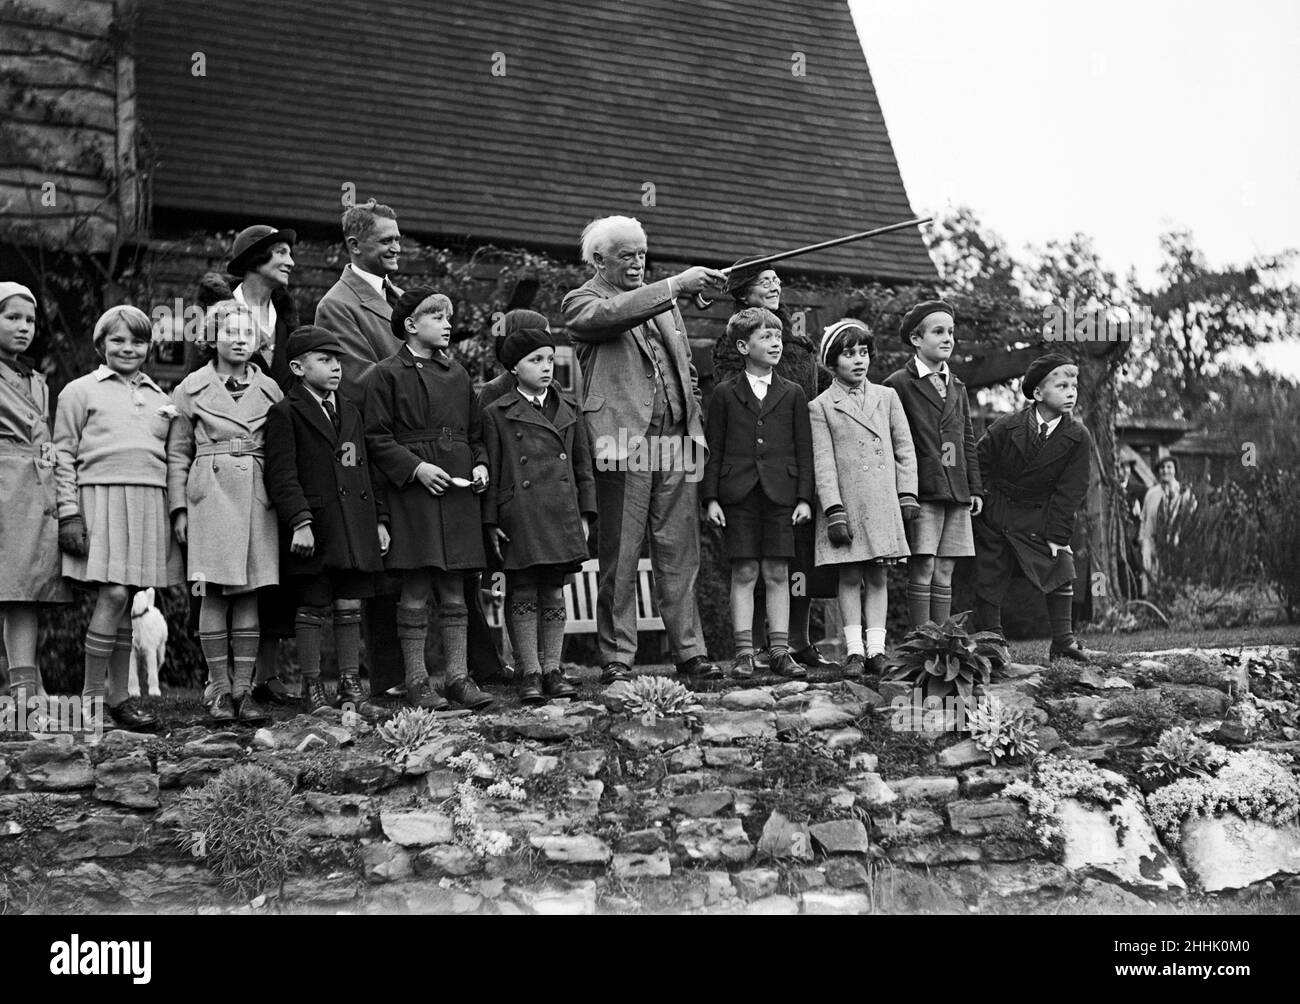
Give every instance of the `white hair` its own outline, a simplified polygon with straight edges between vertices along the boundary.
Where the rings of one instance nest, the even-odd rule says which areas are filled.
[[[592,220],[582,231],[580,251],[582,260],[595,268],[594,253],[598,251],[604,251],[609,245],[614,234],[627,230],[634,230],[642,241],[646,240],[643,226],[636,218],[615,215]]]

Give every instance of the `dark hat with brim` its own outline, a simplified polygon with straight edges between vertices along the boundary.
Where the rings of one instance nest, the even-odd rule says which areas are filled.
[[[344,349],[336,335],[327,329],[316,325],[304,325],[295,329],[290,335],[287,342],[286,355],[290,361],[308,352],[314,351],[338,354],[343,354]]]
[[[942,300],[927,300],[914,305],[904,316],[900,324],[900,337],[904,344],[910,346],[910,337],[914,330],[925,318],[934,313],[946,313],[955,319],[955,311],[950,304]]]
[[[1023,395],[1028,399],[1032,400],[1034,390],[1045,377],[1058,367],[1069,365],[1076,365],[1073,359],[1061,353],[1049,353],[1033,361],[1026,370],[1021,386]]]
[[[284,242],[292,246],[296,243],[297,233],[291,229],[279,229],[263,224],[246,227],[236,236],[227,270],[231,275],[242,276],[248,271],[248,263],[260,252],[277,243]]]
[[[732,265],[725,287],[724,292],[739,300],[750,284],[764,271],[772,266],[743,267],[748,263],[764,256],[754,255],[739,260]]]

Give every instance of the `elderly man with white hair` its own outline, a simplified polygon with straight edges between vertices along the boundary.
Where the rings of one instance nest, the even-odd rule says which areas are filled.
[[[704,461],[704,438],[697,378],[676,297],[723,287],[726,277],[714,269],[698,266],[646,285],[647,238],[641,224],[631,217],[611,216],[592,221],[582,233],[581,254],[596,273],[588,282],[564,296],[563,311],[584,377],[583,414],[590,431],[596,467],[600,577],[597,601],[597,635],[604,664],[602,683],[629,677],[637,649],[636,568],[648,534],[659,606],[678,673],[697,679],[721,677],[721,671],[706,655],[695,596],[699,564],[698,485]]]

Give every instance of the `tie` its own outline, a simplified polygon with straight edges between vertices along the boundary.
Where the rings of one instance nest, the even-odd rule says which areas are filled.
[[[946,383],[942,375],[936,372],[932,372],[928,375],[930,380],[942,399],[946,399],[947,390]]]
[[[392,285],[386,278],[383,283],[384,294],[389,306],[395,308],[399,298]]]
[[[534,399],[530,399],[532,406],[539,411],[543,409],[540,400]]]
[[[1047,423],[1040,422],[1032,444],[1032,454],[1036,456],[1043,446],[1047,437],[1048,427]]]
[[[340,419],[334,404],[330,399],[323,399],[322,404],[328,416],[335,431],[338,432],[340,427]]]

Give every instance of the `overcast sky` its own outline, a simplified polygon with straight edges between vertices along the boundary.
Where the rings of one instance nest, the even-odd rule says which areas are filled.
[[[1300,4],[1294,0],[1236,0],[1231,4],[1164,0],[1095,0],[1087,4],[1044,3],[1039,0],[849,0],[912,205],[919,212],[966,204],[1019,255],[1024,247],[1081,231],[1093,237],[1106,265],[1122,277],[1133,264],[1144,284],[1152,282],[1160,259],[1158,236],[1174,226],[1189,228],[1212,265],[1242,262],[1255,255],[1300,246]]]

